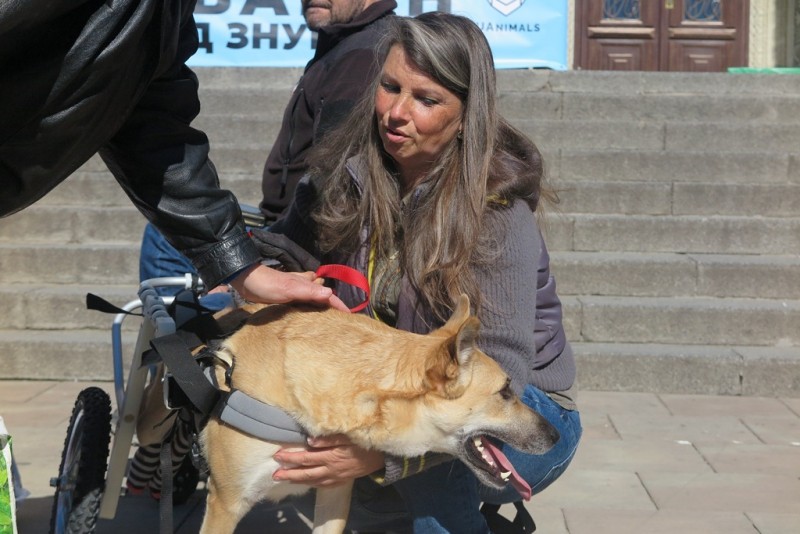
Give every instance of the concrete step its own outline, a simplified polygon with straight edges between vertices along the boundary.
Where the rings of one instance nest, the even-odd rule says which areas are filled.
[[[756,299],[800,299],[800,256],[728,255],[704,254],[584,252],[556,251],[551,253],[551,272],[556,278],[559,295],[568,296],[681,297],[751,298]]]
[[[640,120],[662,122],[687,121],[691,122],[748,123],[795,123],[800,115],[800,94],[762,97],[755,99],[750,95],[684,94],[647,94],[641,95],[531,92],[503,92],[498,95],[499,112],[508,117],[525,117],[542,119],[624,121],[635,121]]]
[[[588,94],[627,95],[668,95],[672,94],[715,95],[722,97],[733,95],[750,95],[754,97],[790,95],[797,95],[800,90],[796,78],[791,76],[757,75],[749,75],[721,73],[660,72],[582,71],[509,70],[497,72],[498,89],[500,93],[514,91],[545,91],[568,94],[573,93]],[[249,75],[258,75],[254,72]]]
[[[51,206],[38,204],[0,220],[0,243],[12,243],[21,240],[27,243],[118,243],[122,244],[140,242],[146,219],[132,204],[109,208],[86,206]]]
[[[76,244],[66,245],[47,243],[43,244],[19,243],[0,243],[0,284],[85,284],[101,286],[109,284],[127,285],[135,288],[138,284],[140,240],[124,244]]]
[[[800,352],[800,300],[711,298],[707,297],[621,297],[587,296],[563,297],[565,328],[570,339],[577,342],[621,343],[657,343],[725,346],[736,345],[793,347]]]
[[[745,184],[800,183],[800,148],[782,154],[759,152],[747,150],[737,152],[704,150],[703,144],[686,151],[646,150],[583,149],[577,150],[567,146],[562,149],[557,162],[548,161],[558,172],[557,176],[563,180],[612,182],[623,181],[645,181],[653,183],[681,183],[685,182],[700,183],[736,183]]]
[[[755,123],[738,124],[725,122],[667,122],[665,128],[665,149],[675,151],[701,149],[711,151],[757,151],[768,153],[797,152],[800,138],[800,122],[795,121],[787,124]]]
[[[70,205],[76,205],[98,207],[130,206],[131,202],[129,198],[112,175],[101,161],[98,161],[97,166],[100,170],[84,170],[87,166],[77,171],[37,202],[35,206],[49,205],[53,206]]]
[[[800,136],[800,122],[785,124],[759,123],[695,122],[672,122],[641,120],[570,120],[532,119],[516,116],[509,118],[510,122],[531,138],[542,149],[592,149],[607,148],[613,150],[649,150],[731,152],[736,151],[773,153],[794,153],[798,151],[798,140]]]
[[[556,209],[566,213],[657,215],[749,216],[764,217],[793,217],[800,213],[800,184],[735,184],[711,182],[705,183],[661,183],[629,181],[612,182],[592,181],[573,181],[554,179],[551,184],[558,191],[561,202]]]
[[[278,87],[263,87],[255,85],[234,86],[226,87],[222,86],[202,87],[200,91],[201,112],[198,118],[206,117],[223,118],[232,115],[248,116],[262,120],[281,121],[287,104],[291,98],[295,83],[285,83]]]
[[[277,114],[270,116],[264,116],[249,114],[244,109],[239,113],[233,112],[223,115],[206,115],[202,114],[192,123],[193,127],[201,130],[209,137],[212,154],[214,150],[220,146],[242,146],[261,150],[256,158],[262,166],[275,140],[280,127],[282,114]]]
[[[3,355],[3,364],[0,368],[0,379],[69,380],[73,379],[92,380],[113,380],[113,356],[110,331],[90,330],[79,330],[0,330],[0,351]],[[125,331],[122,336],[123,342],[123,367],[126,375],[129,368],[137,331]]]
[[[800,388],[800,350],[796,347],[761,347],[742,345],[723,347],[700,345],[646,344],[630,343],[572,343],[578,366],[578,387],[585,390],[620,391],[646,391],[656,393],[775,396],[796,396]]]
[[[630,252],[661,252],[684,253],[792,255],[800,254],[800,218],[739,217],[729,216],[662,216],[598,214],[559,214],[551,211],[545,227],[546,242],[551,250]]]
[[[198,77],[201,92],[210,89],[228,88],[235,87],[241,89],[270,89],[291,88],[303,74],[303,69],[297,67],[285,68],[271,67],[267,68],[253,67],[197,67],[192,69]]]
[[[110,331],[114,315],[86,309],[86,293],[93,293],[120,307],[137,298],[138,284],[121,286],[90,284],[71,284],[55,285],[33,284],[1,284],[0,289],[0,298],[5,305],[6,312],[0,315],[0,330],[14,329],[19,330],[52,330],[59,331],[92,329]],[[137,328],[137,319],[123,322],[126,328]]]

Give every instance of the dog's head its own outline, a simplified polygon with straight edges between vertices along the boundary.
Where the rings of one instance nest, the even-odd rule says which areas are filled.
[[[421,410],[427,416],[416,419],[427,422],[429,429],[419,428],[432,438],[429,450],[450,453],[462,460],[483,483],[491,487],[502,488],[510,481],[525,498],[530,497],[530,489],[516,473],[510,463],[492,440],[499,440],[525,453],[544,454],[560,439],[557,430],[540,415],[525,405],[511,389],[511,380],[498,364],[477,347],[479,321],[470,314],[470,304],[466,295],[462,295],[455,311],[447,323],[428,336],[441,339],[438,349],[428,354],[424,382],[427,390]]]

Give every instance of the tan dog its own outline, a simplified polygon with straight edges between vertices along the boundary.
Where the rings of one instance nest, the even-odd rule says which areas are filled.
[[[312,435],[346,434],[356,445],[403,457],[415,457],[427,452],[445,452],[461,459],[484,484],[501,489],[509,480],[525,492],[505,457],[484,436],[492,436],[526,452],[541,454],[553,447],[559,434],[546,420],[523,404],[509,387],[510,381],[499,365],[476,347],[479,322],[469,314],[469,300],[463,295],[451,319],[441,328],[425,336],[397,330],[364,316],[298,306],[254,307],[245,326],[225,342],[219,356],[235,363],[231,386],[259,400],[283,408]],[[276,501],[290,495],[306,493],[309,487],[271,480],[278,465],[271,457],[283,445],[260,440],[211,419],[200,438],[210,469],[209,494],[201,534],[232,533],[240,519],[258,502],[265,499]],[[340,533],[345,527],[353,484],[317,490],[313,533]]]

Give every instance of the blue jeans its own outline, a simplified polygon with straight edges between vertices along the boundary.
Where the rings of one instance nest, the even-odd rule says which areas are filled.
[[[141,245],[139,269],[140,281],[158,277],[182,276],[188,273],[196,274],[196,270],[190,261],[169,243],[156,227],[149,223],[145,227]],[[174,294],[178,289],[166,288],[159,288],[159,294]]]
[[[151,278],[164,277],[182,276],[188,273],[196,274],[196,269],[188,259],[170,244],[162,234],[152,224],[148,223],[145,228],[140,251],[139,273],[140,282]],[[202,304],[210,310],[214,311],[222,309],[232,303],[229,293],[215,293],[208,295],[204,295],[201,299]],[[180,289],[176,287],[164,287],[155,289],[160,295],[169,296],[176,294]]]
[[[358,479],[355,484],[348,527],[360,530],[377,530],[388,529],[400,532],[432,533],[485,534],[490,531],[479,509],[481,502],[500,504],[518,501],[521,497],[511,485],[501,491],[484,486],[461,461],[455,460],[430,468],[422,473],[405,478],[388,487],[380,487],[368,478]],[[502,449],[517,471],[530,485],[534,494],[541,492],[561,475],[574,457],[582,433],[579,412],[564,409],[536,387],[528,385],[522,395],[523,402],[546,418],[560,432],[560,439],[552,449],[543,455],[532,455],[519,452],[504,444]]]

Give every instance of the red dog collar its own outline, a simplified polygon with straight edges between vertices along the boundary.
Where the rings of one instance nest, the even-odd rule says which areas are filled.
[[[364,291],[366,296],[363,302],[353,307],[350,311],[353,313],[363,310],[368,305],[370,297],[370,290],[367,278],[360,272],[348,266],[337,264],[329,264],[320,266],[315,273],[318,277],[335,279],[354,286]]]

